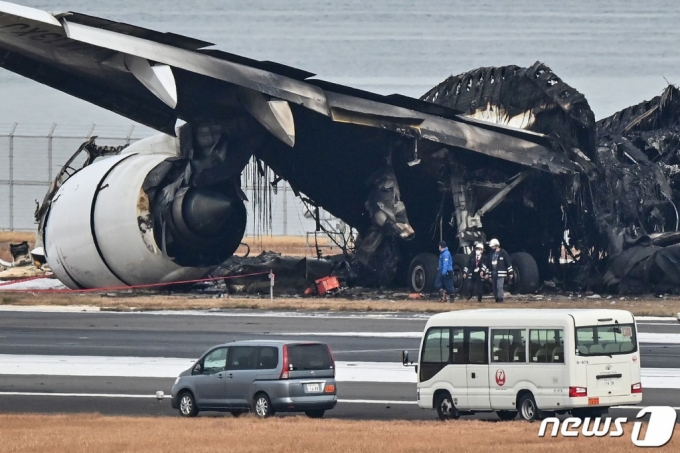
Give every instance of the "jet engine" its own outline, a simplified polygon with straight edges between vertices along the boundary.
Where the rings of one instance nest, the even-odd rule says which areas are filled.
[[[241,242],[246,226],[246,211],[238,184],[231,180],[221,180],[209,185],[193,184],[187,170],[183,177],[169,183],[163,177],[182,164],[179,139],[165,135],[157,135],[133,144],[116,155],[101,158],[79,170],[63,182],[46,201],[41,230],[47,262],[57,277],[70,288],[101,288],[181,281],[200,278],[233,254]]]

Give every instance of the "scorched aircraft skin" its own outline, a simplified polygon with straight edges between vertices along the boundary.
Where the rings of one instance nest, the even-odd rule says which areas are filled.
[[[78,151],[89,156],[83,168],[60,174],[37,213],[48,264],[69,288],[86,288],[177,281],[204,275],[234,254],[244,234],[246,221],[245,195],[241,189],[241,173],[254,155],[263,176],[271,169],[275,182],[284,178],[301,197],[339,218],[359,232],[353,263],[380,285],[388,285],[396,276],[416,291],[430,290],[436,273],[436,243],[443,238],[461,253],[493,233],[515,255],[518,291],[531,292],[539,286],[539,271],[549,274],[549,259],[561,247],[564,230],[569,228],[579,246],[602,244],[602,228],[597,229],[593,215],[583,213],[593,202],[582,197],[584,184],[596,177],[594,117],[582,96],[558,79],[547,67],[479,70],[447,81],[419,100],[398,95],[382,96],[313,78],[315,74],[268,61],[256,61],[210,48],[210,43],[71,12],[51,13],[0,1],[0,63],[2,67],[146,125],[163,133],[121,149],[104,149],[89,141]],[[187,123],[176,129],[178,119]],[[566,223],[559,213],[568,213]]]

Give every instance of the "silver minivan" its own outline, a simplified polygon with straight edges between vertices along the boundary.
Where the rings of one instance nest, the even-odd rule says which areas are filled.
[[[325,343],[285,341],[258,341],[240,341],[212,347],[189,369],[180,374],[172,388],[172,407],[179,410],[180,416],[193,417],[201,411],[213,411],[230,412],[235,416],[251,411],[261,418],[272,416],[277,412],[304,412],[309,417],[320,418],[337,404],[337,391],[335,379],[335,364],[329,347]]]

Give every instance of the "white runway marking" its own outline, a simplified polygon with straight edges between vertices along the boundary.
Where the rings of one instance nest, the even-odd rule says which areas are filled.
[[[0,392],[0,396],[25,396],[56,397],[76,397],[99,398],[117,398],[156,399],[156,395],[132,394],[101,394],[79,393],[61,393],[39,392]]]
[[[658,333],[638,332],[638,339],[640,343],[653,344],[680,344],[680,334],[664,333]]]
[[[130,377],[175,378],[183,371],[191,367],[195,360],[178,358],[105,357],[93,356],[74,356],[0,355],[0,375],[86,376],[93,377]],[[399,362],[385,362],[337,361],[336,366],[336,381],[342,382],[406,383],[416,384],[416,374],[413,367],[405,367]],[[642,388],[669,389],[680,389],[680,368],[642,368]]]

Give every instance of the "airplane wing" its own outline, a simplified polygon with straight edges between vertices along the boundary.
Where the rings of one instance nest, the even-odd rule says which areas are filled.
[[[230,119],[230,112],[246,110],[274,135],[289,146],[295,145],[295,119],[291,106],[299,106],[338,123],[348,123],[392,131],[400,134],[471,151],[555,174],[572,174],[580,169],[567,156],[552,149],[549,139],[544,135],[466,118],[460,112],[430,103],[398,95],[383,96],[315,79],[311,73],[272,62],[258,61],[207,48],[213,44],[170,33],[163,33],[73,12],[53,13],[0,1],[0,66],[173,136],[177,119],[192,122]]]

